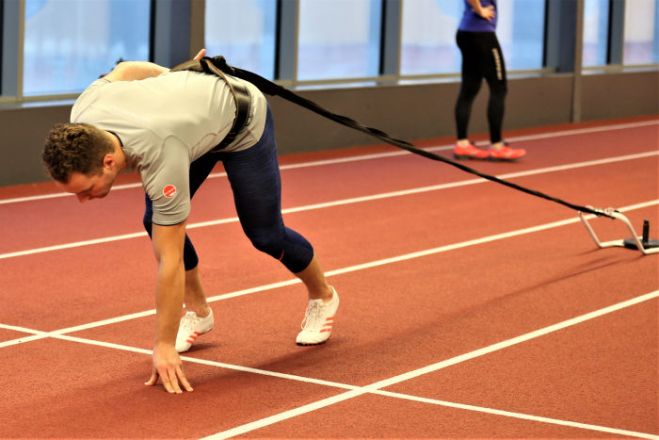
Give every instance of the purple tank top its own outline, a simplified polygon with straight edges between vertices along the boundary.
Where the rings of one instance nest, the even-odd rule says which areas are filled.
[[[496,2],[496,0],[479,0],[483,8],[491,5],[494,6],[495,12],[495,16],[492,21],[489,21],[476,14],[467,0],[464,0],[465,7],[461,22],[458,29],[462,31],[473,32],[495,32],[497,23],[498,13]]]

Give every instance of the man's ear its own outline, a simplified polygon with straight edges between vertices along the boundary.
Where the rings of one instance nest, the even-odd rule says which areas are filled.
[[[107,153],[103,158],[103,168],[107,168],[112,169],[115,167],[116,163],[116,159],[114,153]]]

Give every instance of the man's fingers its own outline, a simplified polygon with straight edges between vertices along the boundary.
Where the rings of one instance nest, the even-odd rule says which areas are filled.
[[[158,374],[156,370],[154,368],[153,370],[150,377],[145,383],[145,385],[150,386],[152,386],[156,384],[158,379]]]
[[[176,370],[176,374],[178,377],[181,383],[186,390],[190,392],[194,390],[193,389],[186,377],[181,367],[182,366],[178,366]]]
[[[188,391],[193,390],[183,372],[181,360],[173,345],[157,344],[153,353],[153,366],[151,378],[145,384],[152,385],[156,383],[159,378],[167,392],[179,394],[183,392],[182,388]]]
[[[164,387],[168,393],[174,393],[175,391],[172,384],[166,367],[161,367],[159,368],[158,369],[158,374]]]
[[[193,59],[197,61],[201,59],[205,56],[206,50],[207,49],[203,48],[197,53]]]
[[[174,392],[178,394],[182,393],[182,391],[179,385],[175,367],[171,367],[167,369],[167,373],[169,376],[169,381],[172,388]]]

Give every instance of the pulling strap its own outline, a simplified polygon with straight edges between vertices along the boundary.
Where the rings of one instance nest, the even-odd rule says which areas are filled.
[[[578,205],[508,181],[476,170],[467,166],[419,148],[404,140],[393,138],[386,133],[378,129],[365,126],[351,118],[330,112],[314,102],[304,98],[287,89],[276,84],[252,72],[228,65],[223,55],[210,58],[206,57],[202,59],[207,61],[221,71],[252,83],[264,93],[273,96],[278,96],[343,125],[367,134],[389,144],[396,146],[402,149],[429,159],[446,163],[466,172],[534,196],[542,198],[581,212],[615,219],[614,215],[608,210]]]

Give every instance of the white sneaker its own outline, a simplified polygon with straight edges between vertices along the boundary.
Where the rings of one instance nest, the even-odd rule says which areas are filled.
[[[208,316],[202,317],[197,316],[196,312],[190,311],[186,312],[180,321],[175,347],[177,352],[184,352],[189,350],[191,346],[200,335],[210,332],[214,326],[214,318],[212,308]]]
[[[296,343],[301,346],[322,344],[327,341],[331,335],[335,315],[339,306],[339,296],[335,289],[331,287],[333,294],[332,299],[326,303],[321,299],[309,300],[305,315],[301,325],[302,330],[297,336]]]

